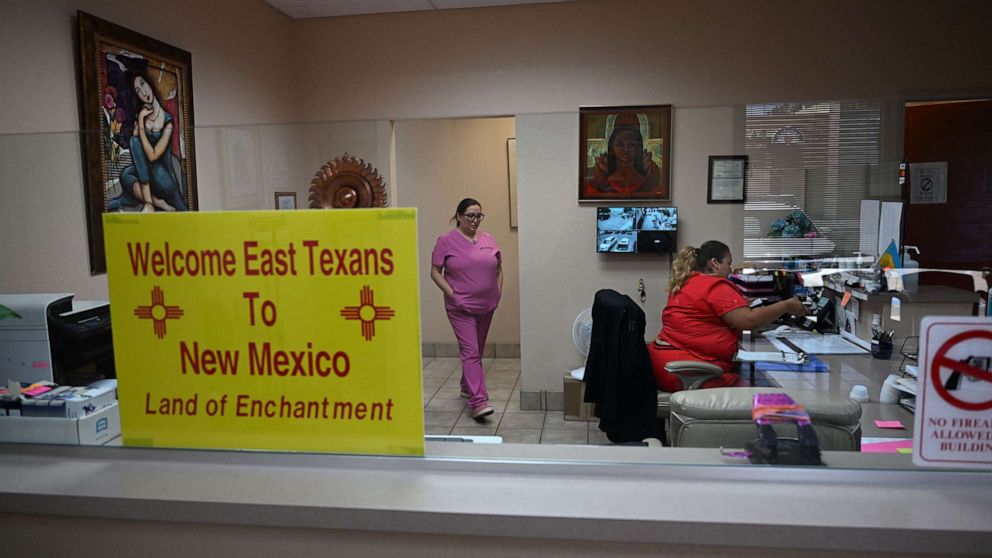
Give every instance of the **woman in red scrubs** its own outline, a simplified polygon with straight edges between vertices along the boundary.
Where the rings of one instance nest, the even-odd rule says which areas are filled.
[[[662,314],[662,330],[648,348],[658,388],[663,391],[674,392],[682,389],[682,384],[678,377],[666,371],[665,366],[668,362],[682,360],[695,360],[717,365],[725,371],[722,377],[712,379],[703,384],[702,388],[732,386],[738,382],[739,376],[732,372],[733,359],[741,330],[752,329],[771,322],[784,314],[805,315],[806,309],[799,299],[794,297],[777,303],[752,309],[739,291],[727,278],[731,271],[732,256],[729,248],[721,242],[712,240],[704,243],[699,248],[687,247],[680,251],[672,269],[668,302]]]

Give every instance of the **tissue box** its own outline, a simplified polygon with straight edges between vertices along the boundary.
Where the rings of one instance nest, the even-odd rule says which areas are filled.
[[[595,404],[583,402],[585,387],[585,383],[574,378],[570,374],[566,374],[563,379],[564,385],[564,420],[593,421],[599,420],[594,416]]]

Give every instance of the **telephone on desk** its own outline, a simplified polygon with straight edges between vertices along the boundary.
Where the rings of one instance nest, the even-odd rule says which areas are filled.
[[[835,307],[833,302],[830,298],[820,295],[804,300],[807,310],[807,315],[803,317],[790,317],[787,323],[809,331],[815,331],[822,334],[833,333],[837,332],[835,312]]]
[[[812,297],[807,297],[803,302],[807,309],[807,315],[802,317],[788,315],[784,315],[775,321],[785,327],[792,326],[825,334],[837,332],[834,303],[830,298],[820,295]],[[765,305],[767,301],[758,297],[750,303],[750,307],[754,308]]]

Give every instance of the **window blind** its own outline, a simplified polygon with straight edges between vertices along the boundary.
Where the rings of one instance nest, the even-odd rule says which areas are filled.
[[[749,260],[776,259],[792,256],[826,257],[851,255],[859,246],[860,201],[882,191],[886,180],[895,180],[884,175],[880,159],[881,103],[877,101],[827,102],[750,104],[746,109],[746,152],[748,159],[747,199],[744,210],[744,257]],[[898,194],[897,185],[889,189]]]

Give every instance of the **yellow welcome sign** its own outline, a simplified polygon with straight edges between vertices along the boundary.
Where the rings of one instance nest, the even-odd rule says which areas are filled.
[[[422,455],[424,445],[416,213],[413,209],[355,210],[329,211],[195,212],[167,214],[103,214],[123,443],[132,446],[277,450]]]

